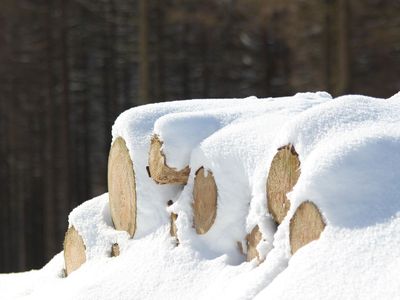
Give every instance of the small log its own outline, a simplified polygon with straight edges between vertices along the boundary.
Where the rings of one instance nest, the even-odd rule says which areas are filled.
[[[271,164],[266,186],[268,210],[277,224],[281,223],[286,215],[290,207],[290,202],[287,198],[286,194],[292,190],[300,175],[300,161],[293,145],[289,145],[279,148],[278,151],[273,159]]]
[[[173,237],[177,238],[177,230],[176,221],[178,217],[178,215],[174,213],[171,213],[170,218],[170,235]]]
[[[86,260],[86,254],[85,252],[86,248],[84,242],[82,238],[73,226],[66,231],[63,248],[64,248],[65,272],[67,276],[80,267]]]
[[[116,257],[120,255],[120,249],[118,243],[114,243],[111,248],[111,257]]]
[[[136,228],[136,188],[135,175],[132,162],[124,139],[120,137],[113,142],[110,152],[108,163],[108,183],[109,199],[111,215],[114,226],[117,230],[122,230],[127,231],[133,238]]]
[[[174,213],[171,213],[170,216],[170,235],[173,237],[177,238],[177,227],[175,223],[177,219],[178,215]],[[173,201],[171,200],[170,199],[167,203],[168,207],[169,206],[173,205]]]
[[[194,186],[193,195],[194,201],[193,205],[194,213],[194,226],[198,234],[204,234],[210,229],[214,222],[216,217],[217,205],[217,188],[212,172],[209,170],[207,176],[205,176],[205,171],[203,167],[197,170],[196,175],[194,181]]]
[[[160,184],[186,184],[189,176],[190,170],[188,166],[181,170],[168,166],[165,155],[161,149],[163,144],[157,135],[154,135],[151,140],[150,150],[149,155],[149,162],[148,171],[151,178]]]
[[[290,222],[290,239],[291,253],[293,254],[299,249],[314,240],[317,240],[320,236],[325,227],[325,223],[321,214],[318,208],[314,203],[309,201],[305,201],[297,208]]]
[[[262,239],[262,235],[259,229],[258,225],[256,225],[251,232],[251,233],[246,236],[247,250],[247,261],[249,262],[253,260],[255,257],[260,263],[261,261],[259,254],[257,250],[257,246]]]

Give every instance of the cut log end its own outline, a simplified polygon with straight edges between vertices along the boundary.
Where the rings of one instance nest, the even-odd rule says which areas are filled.
[[[309,201],[305,201],[297,208],[290,222],[290,243],[292,255],[299,249],[314,240],[317,240],[320,236],[325,227],[325,223],[321,214],[319,210],[315,204]]]
[[[255,226],[251,232],[251,233],[246,236],[247,248],[247,261],[249,262],[253,260],[255,258],[257,258],[258,262],[261,262],[259,254],[257,250],[257,246],[262,239],[262,235],[259,229],[258,225],[256,226]]]
[[[300,175],[300,161],[293,145],[289,145],[279,148],[277,153],[272,161],[266,185],[267,199],[268,210],[277,224],[281,223],[286,215],[290,207],[290,203],[287,198],[286,194],[292,190]]]
[[[136,186],[135,177],[132,160],[131,160],[127,146],[123,138],[119,137],[114,142],[110,151],[108,163],[108,181],[109,199],[111,215],[114,226],[117,230],[123,230],[128,232],[133,238],[136,228]]]
[[[193,205],[194,215],[194,226],[198,234],[204,234],[210,229],[214,222],[216,217],[217,205],[217,188],[212,172],[209,170],[207,176],[205,176],[205,171],[202,166],[196,173],[194,181],[194,186],[193,195],[194,201]]]
[[[114,243],[111,248],[111,257],[116,257],[120,255],[120,250],[119,245],[118,243]]]
[[[86,254],[85,252],[86,248],[84,242],[82,238],[73,226],[67,230],[64,241],[64,251],[65,267],[65,271],[67,276],[80,267],[86,260]]]
[[[177,230],[176,221],[178,217],[178,215],[174,213],[171,213],[170,218],[170,234],[171,236],[176,238],[177,240]]]
[[[150,177],[158,183],[161,184],[186,184],[190,173],[190,169],[187,165],[183,170],[178,170],[167,165],[166,158],[161,148],[163,143],[156,134],[154,135],[151,140],[150,150],[149,155],[149,169],[148,169]]]

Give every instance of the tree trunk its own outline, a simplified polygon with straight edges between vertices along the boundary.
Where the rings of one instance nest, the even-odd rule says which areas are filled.
[[[350,86],[350,68],[349,45],[349,29],[348,25],[349,19],[349,5],[348,0],[338,0],[338,78],[337,95],[342,95],[349,92]]]
[[[139,91],[138,96],[139,94],[138,104],[145,104],[149,102],[149,49],[148,45],[149,43],[148,20],[148,0],[139,0]]]

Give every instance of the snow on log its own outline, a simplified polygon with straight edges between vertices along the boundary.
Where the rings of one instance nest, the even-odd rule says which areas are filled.
[[[292,190],[300,175],[300,161],[293,145],[289,144],[278,149],[278,151],[274,157],[271,164],[266,185],[268,210],[276,222],[280,224],[286,215],[290,207],[290,203],[286,195],[286,194]]]
[[[132,162],[124,139],[120,137],[113,142],[110,152],[108,163],[108,184],[110,208],[112,219],[114,226],[117,230],[122,230],[127,231],[133,238],[136,228],[136,188],[135,175]]]
[[[187,166],[181,170],[167,166],[166,158],[161,148],[162,148],[163,143],[156,134],[152,136],[149,155],[149,176],[155,181],[160,184],[186,184],[191,169]]]
[[[256,225],[251,232],[251,233],[246,236],[247,250],[247,262],[252,261],[255,257],[260,262],[261,262],[258,251],[256,250],[257,246],[262,239],[262,234],[259,229],[259,225]]]
[[[314,203],[309,201],[305,201],[297,208],[293,216],[290,221],[290,239],[291,253],[293,254],[299,249],[314,240],[317,240],[320,236],[325,227],[325,223],[321,214],[318,208]]]
[[[65,268],[67,276],[80,267],[86,260],[86,252],[85,254],[86,248],[84,242],[82,238],[73,226],[67,230],[64,241],[64,252]]]
[[[204,234],[210,229],[214,222],[216,217],[217,205],[217,187],[213,175],[211,171],[207,171],[207,176],[203,167],[202,167],[197,170],[196,175],[194,181],[193,198],[194,222],[194,226],[198,234]]]

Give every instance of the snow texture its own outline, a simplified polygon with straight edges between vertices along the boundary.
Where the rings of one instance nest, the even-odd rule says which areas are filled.
[[[250,105],[254,101],[260,102],[255,96],[243,99],[208,99],[166,102],[141,106],[130,109],[121,114],[116,120],[112,130],[113,141],[118,137],[124,138],[132,160],[135,172],[137,204],[137,226],[135,236],[140,237],[147,235],[168,221],[169,216],[165,210],[166,204],[173,197],[181,190],[181,186],[157,185],[148,175],[146,169],[148,162],[148,154],[150,146],[150,142],[154,127],[154,123],[161,117],[168,114],[180,112],[198,112],[209,109],[210,107],[219,108],[241,106],[244,102]]]
[[[132,239],[125,233],[113,229],[106,194],[88,201],[72,211],[69,221],[83,237],[86,247],[87,262],[67,278],[63,278],[63,253],[58,254],[41,270],[16,274],[0,275],[0,299],[30,298],[93,299],[376,299],[400,299],[400,287],[397,282],[400,275],[400,202],[400,100],[399,93],[388,99],[379,99],[356,95],[345,96],[333,99],[326,93],[306,93],[279,99],[208,100],[176,102],[150,105],[129,110],[118,118],[113,129],[113,137],[123,136],[126,141],[134,164],[138,189],[138,201],[141,213],[138,223],[139,234]],[[288,215],[277,229],[266,209],[266,181],[270,164],[278,148],[289,143],[294,145],[301,161],[301,175],[293,190],[288,195],[291,205]],[[213,226],[205,235],[197,235],[193,229],[192,200],[194,173],[201,166],[213,172],[218,190],[217,218]],[[145,173],[150,139],[154,130],[165,142],[167,156],[176,167],[189,163],[191,170],[188,184],[184,188],[155,185]],[[289,241],[289,222],[297,207],[305,200],[311,200],[318,206],[327,225],[319,240],[310,243],[291,255]],[[257,248],[266,260],[258,266],[255,261],[245,263],[236,246],[255,225],[259,225],[264,239]],[[177,225],[180,245],[176,247],[174,239],[169,236],[169,214],[172,210],[178,214]],[[110,258],[111,244],[117,241],[122,249],[119,257]],[[175,204],[168,208],[164,204],[171,198]],[[173,149],[180,149],[179,155],[175,155]],[[253,105],[254,111],[245,105]],[[228,107],[225,115],[222,107]]]

